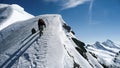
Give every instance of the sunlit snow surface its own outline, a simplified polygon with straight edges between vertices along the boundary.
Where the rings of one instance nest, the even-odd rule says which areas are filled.
[[[15,4],[10,5],[4,4],[0,4],[0,30],[1,30],[8,26],[9,25],[10,25],[16,22],[29,19],[34,17],[34,16],[25,12],[23,8]]]
[[[67,32],[63,27],[63,23],[65,23],[60,15],[56,14],[50,14],[42,15],[32,18],[30,17],[34,17],[25,12],[25,15],[23,12],[23,17],[21,13],[23,10],[17,5],[15,5],[13,9],[15,8],[15,11],[11,11],[10,16],[11,17],[7,18],[1,22],[0,29],[1,29],[0,34],[0,68],[40,68],[77,68],[74,66],[79,66],[79,68],[104,68],[98,62],[96,58],[94,58],[89,52],[83,53],[86,55],[87,59],[86,59],[74,48],[77,47],[77,46],[73,40],[70,38],[76,38],[71,32]],[[42,36],[39,36],[38,24],[38,20],[41,19],[43,19],[46,25],[46,28],[44,28]],[[37,32],[34,34],[31,33],[31,29],[34,28]],[[3,24],[9,24],[7,25],[3,26],[5,25]],[[6,5],[2,6],[5,7],[6,7]],[[15,19],[17,20],[12,20]],[[5,11],[7,11],[6,9]],[[5,16],[4,14],[3,16]],[[13,24],[10,24],[11,23]]]

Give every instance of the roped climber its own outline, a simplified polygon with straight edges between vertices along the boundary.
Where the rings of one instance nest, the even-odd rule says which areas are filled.
[[[40,36],[44,33],[42,32],[44,27],[46,27],[45,22],[44,23],[43,19],[39,19],[38,22],[38,28],[40,32]]]
[[[36,34],[36,31],[33,27],[31,31],[33,35],[35,32]]]

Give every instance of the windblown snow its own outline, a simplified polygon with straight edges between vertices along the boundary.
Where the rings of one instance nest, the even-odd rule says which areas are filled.
[[[101,57],[107,58],[105,59],[111,61],[113,61],[108,59],[112,57],[110,56],[114,56],[114,52],[118,52],[119,53],[115,55],[116,59],[112,59],[117,63],[115,64],[119,64],[119,61],[116,60],[120,60],[119,56],[120,56],[119,52],[117,51],[118,49],[115,50],[115,49],[109,47],[103,46],[98,42],[99,45],[96,45],[92,47],[89,47],[86,51],[85,44],[77,39],[74,32],[71,28],[72,27],[68,26],[62,18],[62,16],[58,14],[50,14],[40,15],[35,17],[32,15],[26,12],[25,12],[23,8],[15,4],[11,5],[4,4],[0,4],[0,68],[103,68],[103,67],[100,62],[104,62],[105,60],[101,60]],[[44,26],[42,33],[43,33],[41,36],[41,32],[38,27],[39,27],[38,24],[39,19],[42,19],[44,22],[46,26],[45,28]],[[97,52],[103,52],[104,55],[98,55],[99,59],[94,56],[93,53],[97,54]],[[33,29],[37,32],[33,33],[32,34],[32,30]],[[111,44],[113,43],[108,43]]]

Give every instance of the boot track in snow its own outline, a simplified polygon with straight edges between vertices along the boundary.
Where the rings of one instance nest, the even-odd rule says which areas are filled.
[[[19,59],[20,56],[30,47],[32,43],[36,41],[39,37],[39,31],[37,32],[29,37],[28,36],[26,40],[28,41],[22,41],[21,45],[23,45],[9,57],[0,67],[1,68],[5,68],[10,67],[15,63],[17,59]]]

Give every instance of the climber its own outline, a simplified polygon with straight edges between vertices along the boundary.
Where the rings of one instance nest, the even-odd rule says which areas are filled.
[[[40,36],[44,33],[42,32],[44,27],[46,27],[45,22],[41,19],[39,19],[38,22],[38,28],[40,32]]]
[[[33,27],[31,31],[33,35],[35,32],[36,34],[36,31]]]

